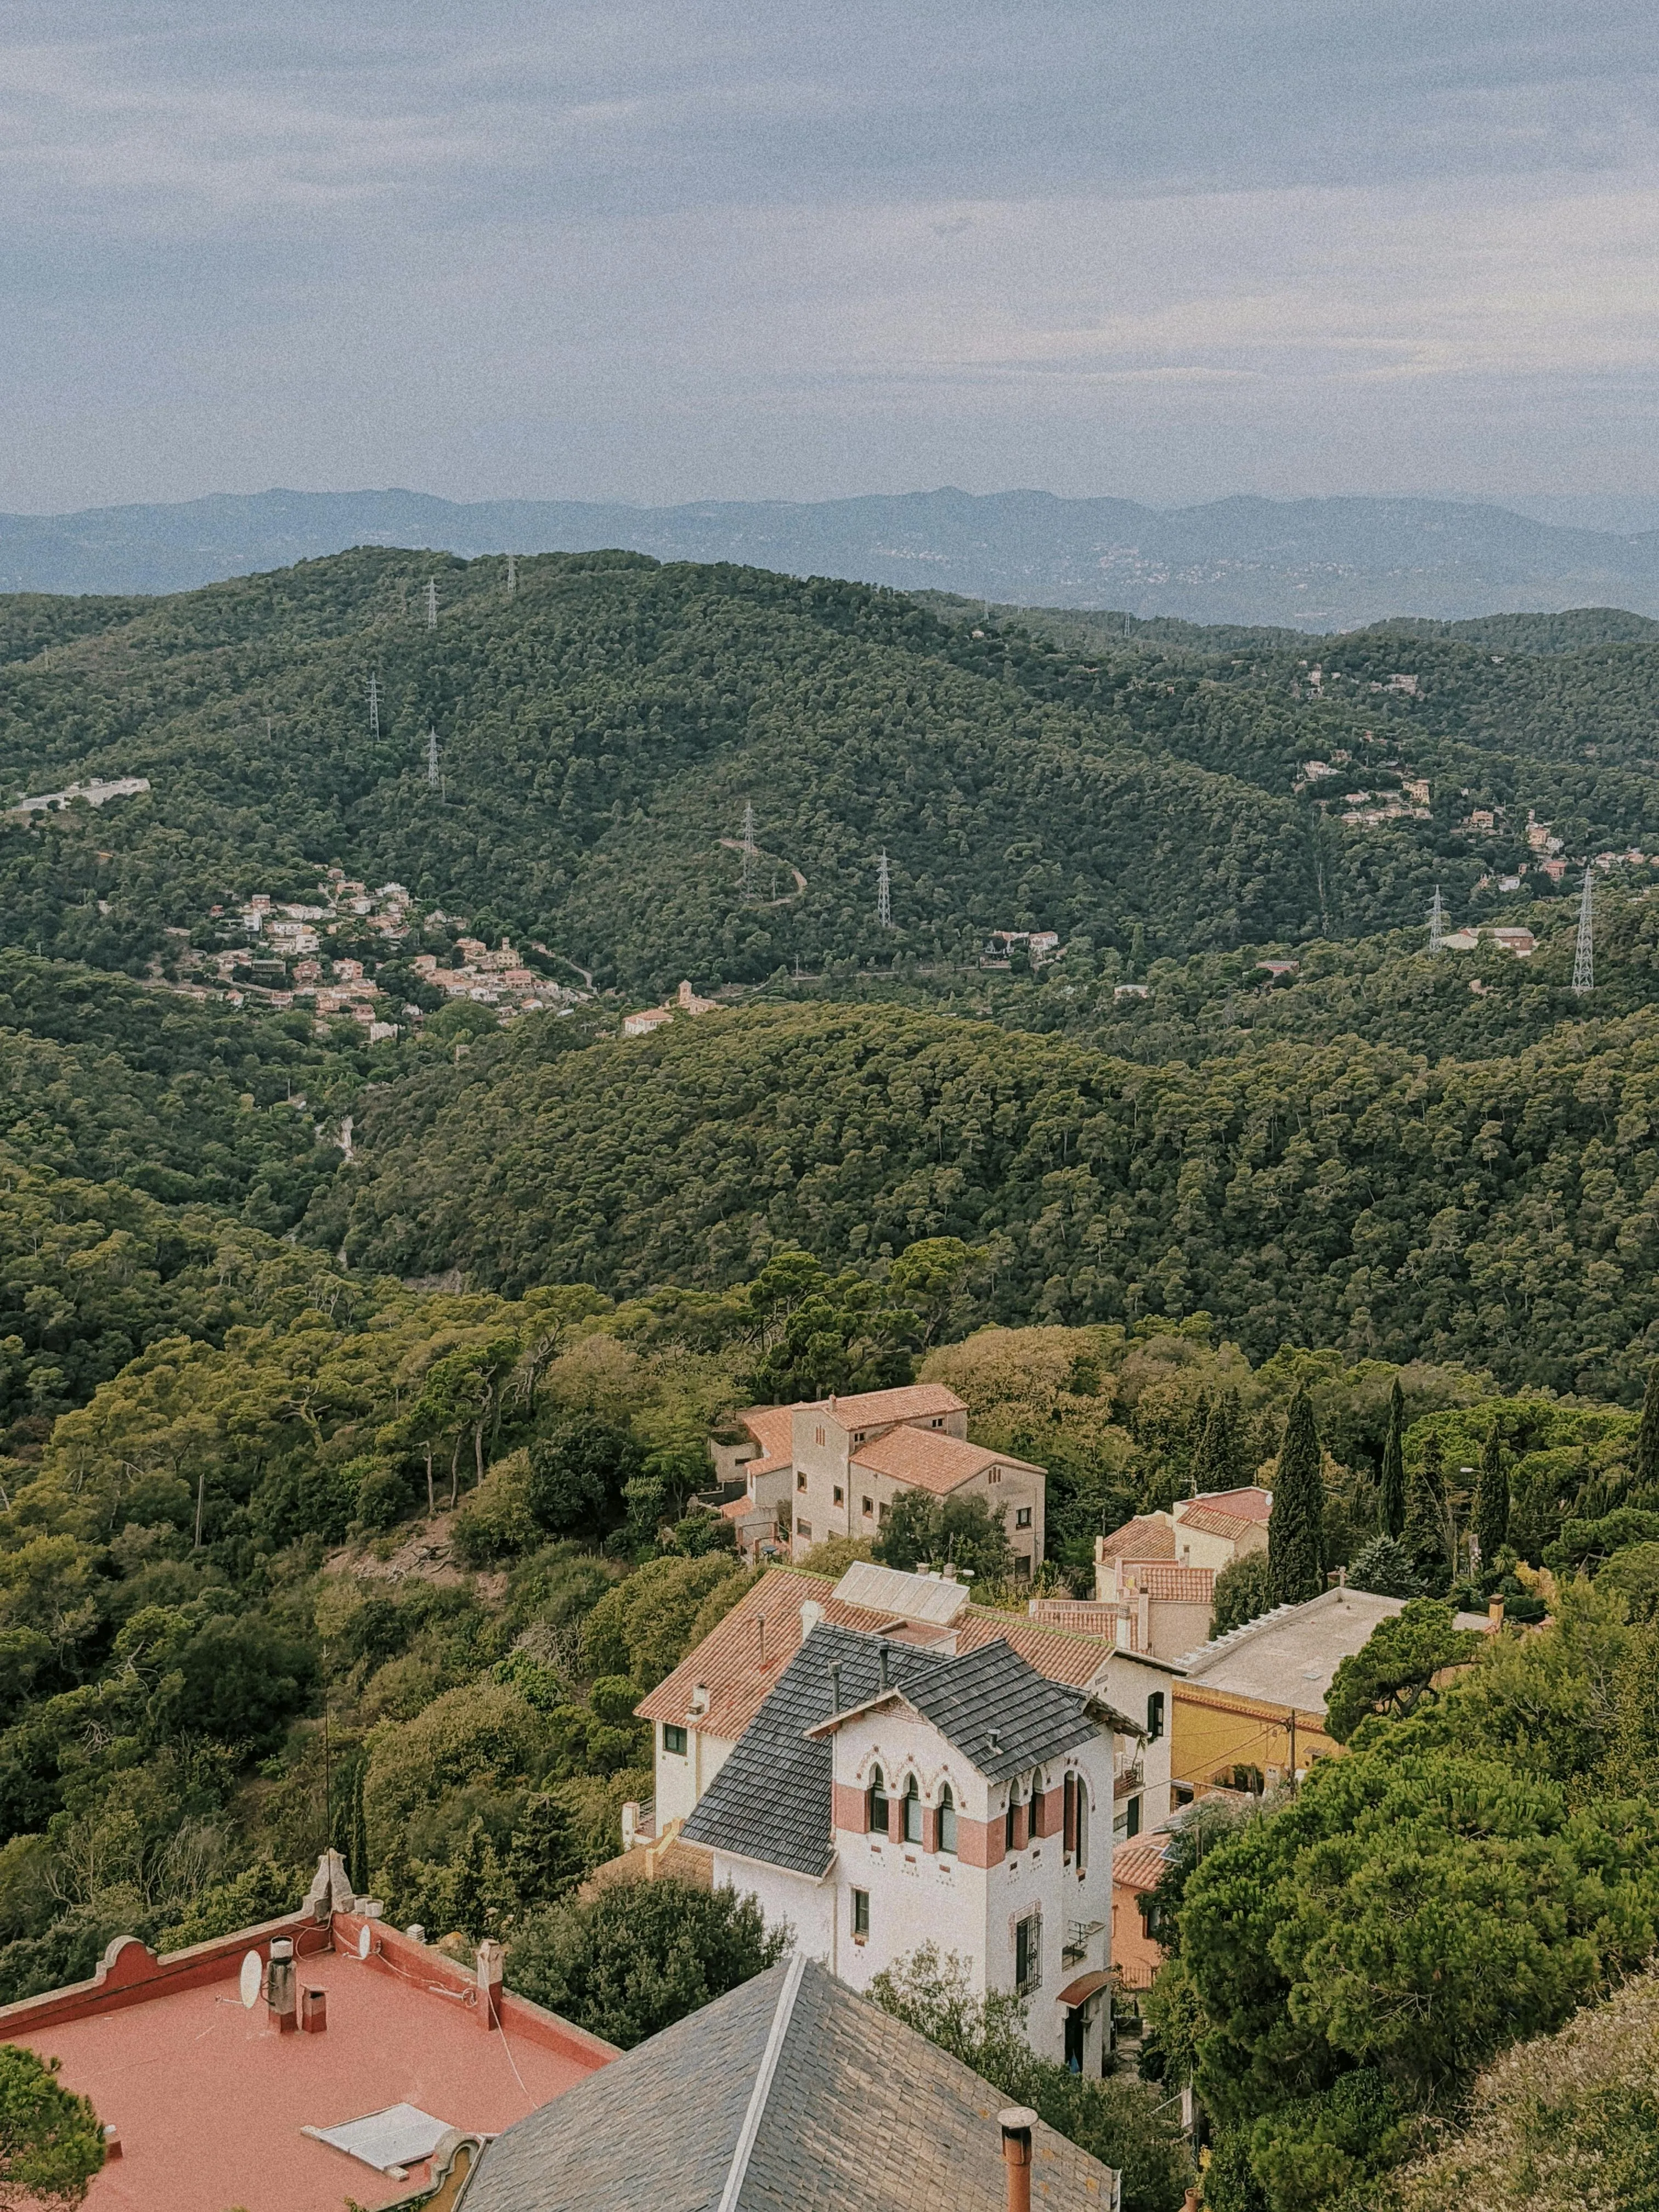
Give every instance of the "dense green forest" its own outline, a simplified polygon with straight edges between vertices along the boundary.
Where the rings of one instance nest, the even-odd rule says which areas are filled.
[[[113,1933],[180,1944],[290,1905],[326,1840],[401,1919],[507,1942],[516,1984],[629,2042],[760,1965],[778,1936],[720,1905],[578,1894],[651,1779],[635,1705],[747,1586],[720,1523],[696,1509],[710,1435],[743,1403],[935,1377],[962,1394],[975,1437],[1049,1468],[1048,1588],[1087,1590],[1097,1534],[1200,1486],[1273,1479],[1289,1415],[1322,1513],[1322,1565],[1428,1607],[1339,1686],[1350,1753],[1293,1803],[1253,1805],[1171,1874],[1151,2065],[1194,2078],[1220,2132],[1204,2187],[1213,2212],[1344,2212],[1419,2186],[1483,2067],[1517,2033],[1551,2033],[1655,1948],[1653,1599],[1659,1576],[1659,1036],[1652,990],[1659,909],[1636,862],[1597,875],[1595,991],[1571,991],[1577,873],[1504,892],[1533,808],[1576,859],[1659,836],[1647,745],[1659,681],[1655,626],[1608,611],[1309,637],[1007,610],[606,554],[474,563],[375,549],[161,601],[0,600],[0,777],[16,797],[92,775],[149,776],[149,793],[0,823],[0,2002],[85,1972]],[[398,1036],[293,1004],[238,1007],[196,988],[250,893],[307,902],[328,866],[414,893],[409,937],[391,945],[343,915],[320,958],[376,967]],[[412,963],[453,958],[459,920],[595,987],[577,1012],[514,1019],[441,997]],[[1076,2123],[1132,2166],[1133,2212],[1176,2212],[1183,2155],[1127,2077]],[[1498,1597],[1537,1635],[1506,1635],[1441,1698],[1451,1601]],[[1422,1898],[1445,1903],[1443,2028],[1406,2044],[1388,2021],[1417,2002]],[[1428,954],[1423,921],[1437,882],[1456,921],[1524,923],[1538,950]],[[637,1041],[617,1036],[620,1013],[691,975],[721,1006]],[[1358,828],[1320,794],[1423,778],[1430,813]],[[1060,957],[987,965],[988,931],[1054,928]],[[614,1961],[674,1950],[655,1996],[617,2005]],[[994,1601],[1006,1545],[965,1522],[949,1533]],[[746,800],[757,815],[750,897],[735,845]],[[876,923],[875,866],[889,854],[895,927]],[[1229,1620],[1272,1599],[1240,1584]]]

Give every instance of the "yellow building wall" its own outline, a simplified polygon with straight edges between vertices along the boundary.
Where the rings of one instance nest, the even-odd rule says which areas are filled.
[[[1316,1758],[1335,1754],[1341,1747],[1324,1730],[1322,1712],[1309,1712],[1204,1690],[1200,1686],[1178,1683],[1174,1686],[1171,1723],[1171,1779],[1199,1789],[1224,1782],[1235,1766],[1255,1767],[1269,1783],[1289,1777],[1292,1765],[1292,1736],[1295,1769],[1305,1770]]]

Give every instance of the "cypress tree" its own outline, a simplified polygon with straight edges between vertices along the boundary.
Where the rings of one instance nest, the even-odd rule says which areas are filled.
[[[351,1812],[350,1840],[348,1858],[349,1875],[355,1889],[367,1895],[369,1879],[369,1859],[365,1800],[365,1780],[367,1757],[365,1753],[357,1762],[354,1775]]]
[[[1659,1488],[1659,1360],[1653,1361],[1648,1369],[1636,1455],[1635,1486],[1638,1499],[1645,1504]]]
[[[1483,1568],[1489,1570],[1507,1538],[1510,1509],[1510,1497],[1500,1433],[1495,1420],[1482,1457],[1474,1504],[1474,1523]]]
[[[1425,1438],[1418,1468],[1413,1471],[1408,1486],[1404,1543],[1413,1560],[1420,1565],[1444,1560],[1449,1553],[1443,1449],[1439,1438],[1432,1433]]]
[[[1390,1539],[1399,1539],[1407,1522],[1407,1498],[1403,1455],[1404,1402],[1401,1384],[1396,1376],[1390,1392],[1389,1425],[1382,1461],[1379,1506],[1380,1534]]]
[[[1291,1403],[1275,1477],[1273,1504],[1269,1523],[1268,1555],[1276,1603],[1299,1603],[1319,1595],[1324,1587],[1323,1484],[1321,1449],[1310,1398],[1304,1386],[1298,1389]]]
[[[1242,1413],[1237,1392],[1230,1389],[1218,1395],[1208,1407],[1193,1465],[1194,1491],[1200,1493],[1239,1487],[1248,1478],[1242,1431]]]

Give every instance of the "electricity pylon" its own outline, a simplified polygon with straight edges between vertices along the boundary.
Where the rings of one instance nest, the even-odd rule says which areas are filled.
[[[884,848],[880,856],[878,865],[877,896],[877,917],[879,927],[889,928],[892,927],[891,915],[890,872],[888,859]]]
[[[426,625],[428,629],[435,629],[437,622],[437,592],[435,579],[428,579],[426,587]]]
[[[427,743],[427,780],[429,787],[436,788],[440,783],[439,748],[434,727],[429,727]]]
[[[1571,989],[1577,994],[1588,995],[1594,988],[1593,958],[1593,864],[1587,864],[1584,874],[1577,931]]]
[[[742,864],[741,882],[741,898],[744,904],[752,904],[756,897],[756,873],[757,854],[755,836],[755,820],[752,802],[745,802],[743,822],[741,853]]]
[[[1440,889],[1437,884],[1429,919],[1430,937],[1428,948],[1431,953],[1437,953],[1444,950],[1444,911]]]
[[[378,740],[380,733],[380,706],[377,676],[371,672],[368,687],[368,711],[369,732],[372,740]]]

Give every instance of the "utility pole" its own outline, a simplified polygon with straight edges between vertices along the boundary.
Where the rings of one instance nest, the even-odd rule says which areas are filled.
[[[369,732],[372,740],[378,740],[380,733],[380,706],[377,676],[372,672],[369,680],[368,690],[368,709]]]
[[[434,727],[429,727],[427,743],[427,780],[429,787],[435,788],[440,783],[439,748]]]
[[[889,861],[884,847],[879,858],[877,894],[877,916],[878,926],[884,928],[891,928],[890,888]]]
[[[757,853],[755,838],[755,819],[752,802],[745,802],[743,823],[741,853],[742,856],[741,898],[744,904],[752,904],[756,897],[756,871]]]
[[[427,619],[426,625],[428,629],[435,629],[437,622],[437,592],[435,579],[428,579],[426,588],[426,604]]]
[[[515,595],[516,588],[516,568],[514,555],[510,551],[507,556],[507,592],[509,599]]]
[[[1437,884],[1429,920],[1430,935],[1429,948],[1430,953],[1437,953],[1444,950],[1444,913],[1440,888]]]
[[[1593,864],[1586,864],[1577,930],[1571,989],[1577,995],[1588,995],[1594,988],[1593,960]]]

